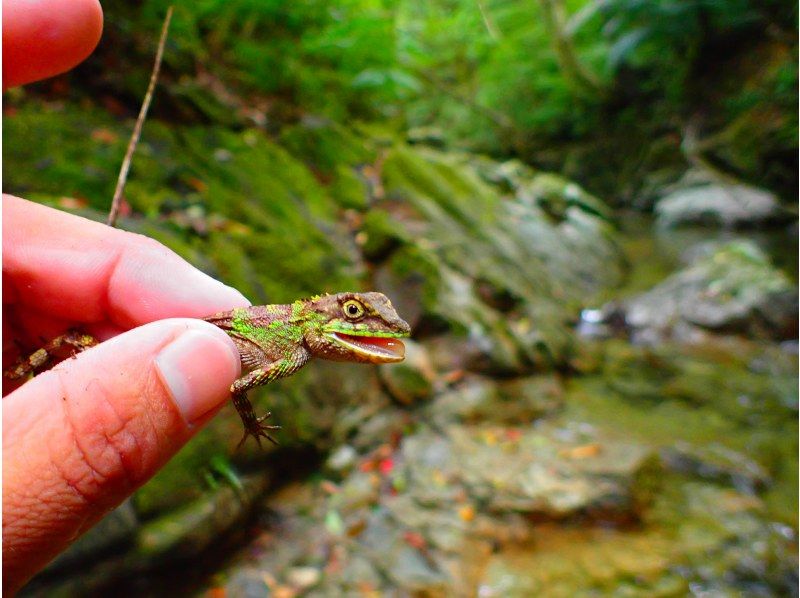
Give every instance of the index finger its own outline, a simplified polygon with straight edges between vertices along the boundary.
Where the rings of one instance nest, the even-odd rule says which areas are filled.
[[[3,88],[26,83],[52,76],[70,69],[89,55],[98,43],[102,31],[103,21],[102,10],[97,0],[53,0],[21,1],[3,0],[2,6]]]
[[[243,295],[200,271],[154,240],[144,236],[115,229],[108,226],[5,194],[3,200],[2,244],[3,248],[4,303],[21,303],[56,318],[85,323],[108,321],[125,330],[151,321],[173,317],[204,317],[216,312],[249,305]]]

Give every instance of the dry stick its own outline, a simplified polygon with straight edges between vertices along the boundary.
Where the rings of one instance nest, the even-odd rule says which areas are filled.
[[[493,41],[498,41],[501,36],[499,30],[496,26],[482,0],[477,0],[477,4],[486,28]]]
[[[155,60],[148,87],[125,154],[118,177],[107,221],[108,226],[114,227],[118,216],[123,191],[130,168],[131,163],[152,98],[160,69],[169,26],[173,10],[171,5],[167,10],[163,24]]]

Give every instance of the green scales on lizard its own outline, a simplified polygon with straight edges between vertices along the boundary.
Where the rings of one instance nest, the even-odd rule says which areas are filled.
[[[387,297],[379,292],[348,292],[299,300],[291,304],[254,306],[218,313],[204,319],[225,331],[237,346],[245,374],[231,385],[232,400],[246,428],[241,443],[252,435],[259,443],[262,436],[274,442],[267,431],[277,427],[264,424],[270,413],[258,418],[246,396],[248,390],[293,374],[314,357],[337,361],[378,364],[398,362],[404,360],[405,348],[400,338],[410,336],[410,326],[398,315]],[[89,336],[71,330],[4,372],[7,378],[20,378],[44,366],[52,356],[52,350],[67,345],[80,349],[91,347],[96,342]]]
[[[398,362],[404,360],[405,348],[399,339],[410,335],[410,326],[399,317],[386,295],[375,292],[358,293],[348,292],[331,295],[320,296],[283,305],[252,306],[221,313],[204,319],[224,330],[234,341],[241,356],[242,366],[250,372],[235,381],[231,389],[234,404],[244,424],[245,432],[242,442],[251,434],[260,442],[261,435],[275,442],[266,431],[275,427],[263,423],[270,415],[256,416],[245,394],[250,389],[293,374],[313,357],[337,361],[380,364]]]

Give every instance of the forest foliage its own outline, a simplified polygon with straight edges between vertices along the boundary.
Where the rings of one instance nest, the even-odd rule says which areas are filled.
[[[686,165],[686,135],[723,171],[794,199],[797,182],[797,6],[791,2],[743,0],[316,0],[203,0],[177,3],[154,118],[244,126],[255,124],[275,133],[305,118],[341,123],[376,122],[393,132],[500,157],[515,156],[534,166],[560,171],[612,201],[648,206],[650,179],[668,169],[667,179]],[[106,30],[99,50],[70,76],[70,85],[82,95],[89,88],[100,103],[105,94],[129,99],[118,111],[135,111],[148,77],[154,43],[169,0],[143,0],[139,3],[105,2]]]

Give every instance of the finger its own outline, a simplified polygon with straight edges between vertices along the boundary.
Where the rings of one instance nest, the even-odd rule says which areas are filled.
[[[220,329],[199,320],[178,319],[156,322],[125,333],[87,351],[26,383],[3,400],[3,580],[17,588],[67,545],[153,475],[229,397],[228,388],[240,372],[239,354],[231,340]]]
[[[53,318],[37,309],[32,309],[24,304],[5,304],[3,311],[3,320],[4,358],[7,358],[5,351],[10,350],[17,354],[28,352],[40,348],[46,343],[70,329],[76,327],[100,341],[107,340],[129,329],[116,326],[107,321],[91,324],[68,321],[58,318]]]
[[[70,69],[87,57],[97,45],[102,31],[103,19],[101,7],[97,0],[3,0],[2,7],[3,89],[52,76]]]
[[[116,229],[8,195],[3,195],[3,263],[4,283],[11,289],[4,289],[4,301],[23,304],[52,318],[75,322],[99,322],[107,320],[119,328],[128,329],[151,321],[172,317],[204,317],[220,311],[250,304],[239,292],[202,273],[165,247],[150,238]]]

